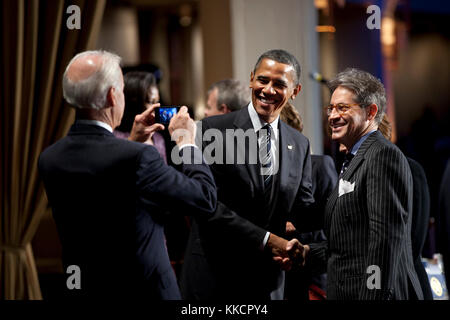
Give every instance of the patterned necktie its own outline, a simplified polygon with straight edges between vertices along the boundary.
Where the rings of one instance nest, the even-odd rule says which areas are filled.
[[[339,177],[342,177],[345,172],[347,169],[350,163],[354,156],[352,153],[349,152],[345,155],[344,160]]]
[[[265,190],[270,190],[272,182],[273,174],[273,164],[271,152],[271,140],[272,130],[270,124],[265,124],[259,132],[260,140],[261,138],[259,153],[259,157],[261,165],[261,172],[263,176]]]

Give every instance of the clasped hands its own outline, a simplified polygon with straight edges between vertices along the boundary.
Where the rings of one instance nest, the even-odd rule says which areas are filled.
[[[279,264],[281,269],[287,271],[291,269],[294,263],[295,264],[300,266],[304,266],[305,262],[305,258],[309,251],[309,245],[303,245],[295,238],[289,241],[285,239],[274,234],[270,233],[267,245],[271,252],[274,260]]]

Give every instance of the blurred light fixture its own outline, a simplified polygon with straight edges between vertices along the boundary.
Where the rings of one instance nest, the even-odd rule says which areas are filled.
[[[317,9],[321,9],[325,10],[328,9],[328,0],[314,0],[314,4]]]
[[[184,4],[179,7],[179,13],[180,19],[179,17],[179,22],[181,26],[186,27],[190,26],[192,22],[192,9],[190,5],[188,4]]]
[[[320,26],[316,26],[316,32],[327,32],[334,33],[336,32],[336,28],[334,26],[328,25],[318,25]]]
[[[181,18],[180,16],[179,22],[181,26],[186,27],[190,26],[192,22],[192,18],[189,16],[182,16]]]

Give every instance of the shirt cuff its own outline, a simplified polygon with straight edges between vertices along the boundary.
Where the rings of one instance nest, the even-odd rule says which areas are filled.
[[[198,149],[198,148],[195,144],[183,144],[180,148],[179,146],[179,150],[180,152],[183,148],[188,147],[190,147],[188,146],[193,147]]]
[[[266,234],[263,240],[263,242],[260,248],[261,250],[265,250],[264,249],[267,243],[269,238],[270,232],[266,232]]]

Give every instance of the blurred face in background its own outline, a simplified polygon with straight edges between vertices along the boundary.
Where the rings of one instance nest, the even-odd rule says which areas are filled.
[[[149,108],[151,104],[152,105],[158,103],[159,103],[160,99],[159,91],[157,86],[150,86],[148,92],[148,99],[147,97],[148,104],[146,104],[146,108]]]
[[[218,91],[217,87],[214,87],[209,93],[207,99],[207,103],[206,105],[204,114],[205,118],[210,116],[219,115],[224,113],[223,111],[219,110],[217,103],[218,95]]]

